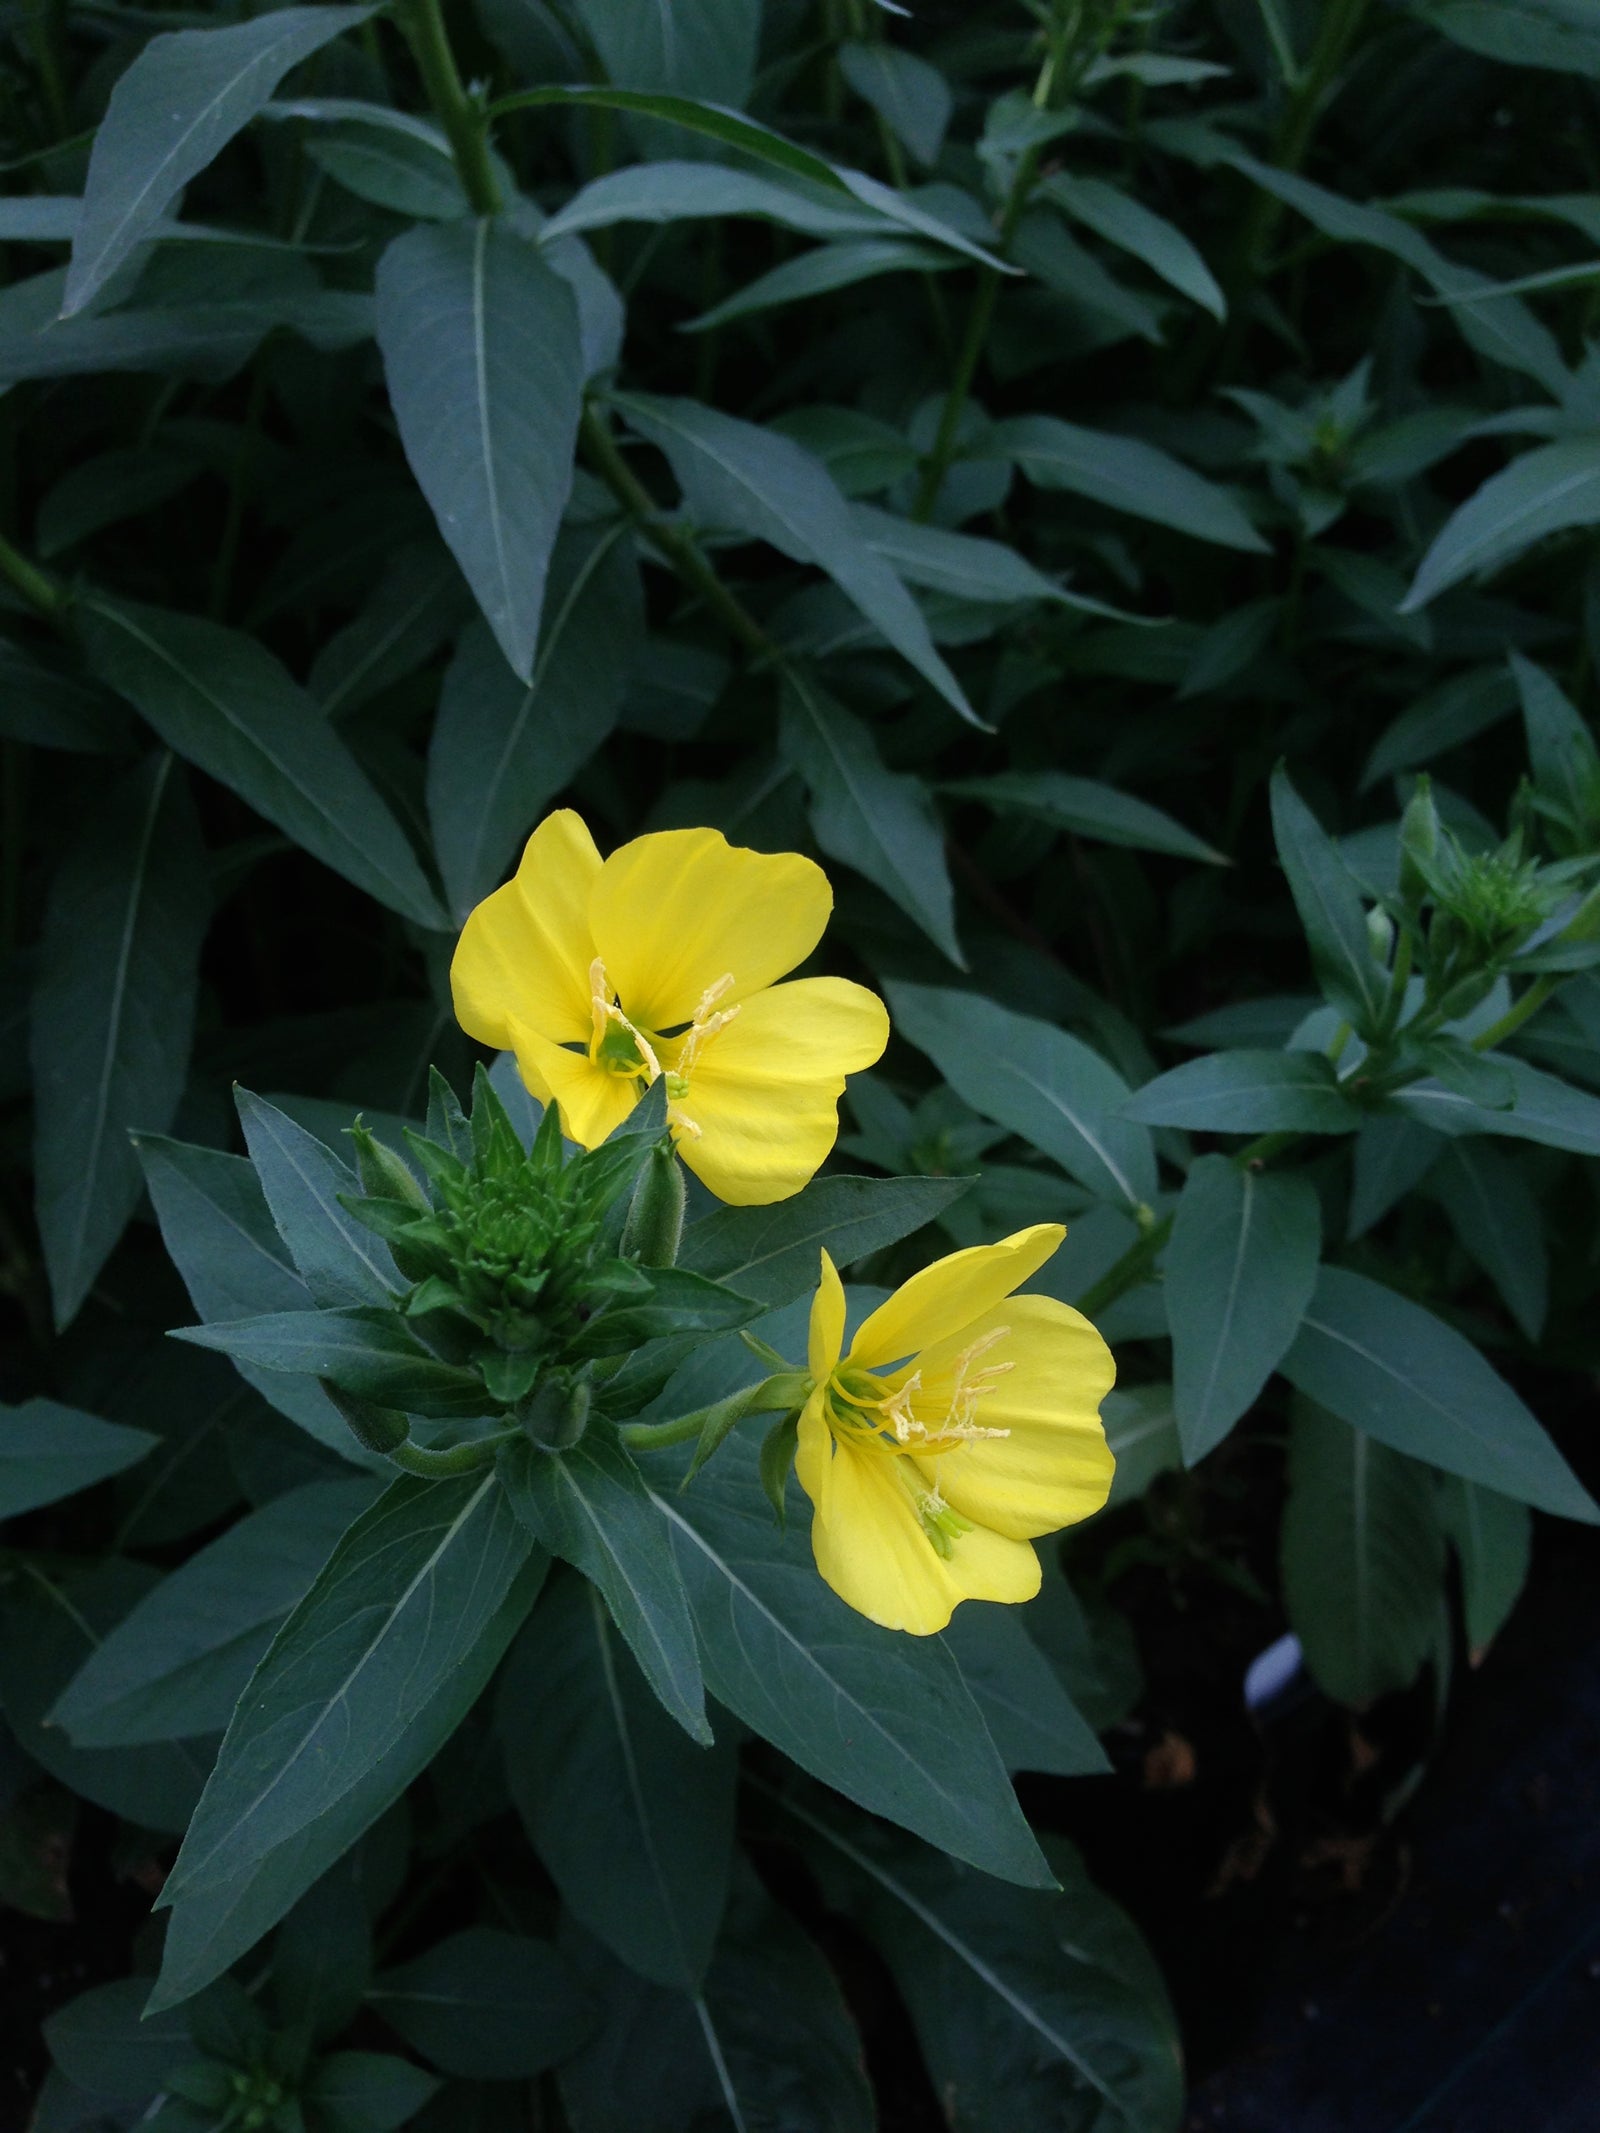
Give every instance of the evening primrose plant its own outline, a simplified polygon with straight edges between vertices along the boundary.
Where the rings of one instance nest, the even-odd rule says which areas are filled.
[[[928,2099],[962,2133],[1174,2133],[1186,2114],[1177,2018],[1118,1888],[1168,1947],[1195,1943],[1190,1899],[1331,1810],[1399,1815],[1522,1591],[1544,1519],[1592,1524],[1600,1071],[1600,456],[1591,337],[1595,37],[1575,7],[1040,0],[898,10],[851,0],[429,0],[162,9],[48,0],[0,48],[0,1291],[0,1899],[49,1936],[46,2126],[539,2133],[863,2133]],[[1302,1657],[1315,1755],[1273,1756],[1238,1709],[1254,1656],[1291,1634]],[[1234,1725],[1245,1819],[1166,1813],[1148,1783]],[[1216,1859],[1168,1855],[1176,1826],[1219,1831]],[[107,1981],[50,2010],[80,1958]],[[1248,1900],[1303,1880],[1276,1855]]]

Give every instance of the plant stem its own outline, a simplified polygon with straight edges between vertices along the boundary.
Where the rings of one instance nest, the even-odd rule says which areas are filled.
[[[474,213],[483,216],[497,215],[503,204],[489,151],[486,113],[462,84],[438,0],[398,0],[397,17],[415,58],[436,115],[448,138],[461,182]]]
[[[518,1439],[522,1433],[519,1427],[512,1426],[449,1448],[433,1449],[406,1441],[385,1454],[392,1463],[409,1473],[430,1480],[470,1474],[490,1465],[501,1447]]]
[[[1547,1001],[1555,989],[1555,982],[1548,974],[1538,977],[1502,1017],[1472,1040],[1473,1050],[1488,1051],[1497,1046],[1532,1018]]]
[[[660,554],[748,650],[761,659],[782,662],[782,651],[724,583],[690,536],[661,518],[659,506],[631,469],[600,413],[590,405],[582,415],[581,438],[591,465]]]
[[[51,620],[59,620],[69,604],[70,597],[66,587],[56,578],[33,563],[0,536],[0,574],[42,615]]]

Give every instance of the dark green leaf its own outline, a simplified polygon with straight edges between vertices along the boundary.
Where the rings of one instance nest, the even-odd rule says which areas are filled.
[[[453,1668],[356,1783],[256,1861],[178,1901],[169,1919],[160,1977],[150,2004],[157,2008],[178,2003],[213,1980],[284,1916],[285,1912],[389,1809],[444,1745],[479,1696],[536,1597],[548,1559],[535,1554],[512,1579],[503,1598]],[[498,1554],[491,1542],[485,1566],[494,1584]]]
[[[94,140],[63,310],[68,315],[81,310],[141,240],[148,237],[179,193],[266,104],[287,72],[339,34],[369,18],[371,7],[290,7],[237,25],[163,33],[151,38],[117,82]]]
[[[1448,1145],[1430,1176],[1430,1187],[1444,1205],[1464,1247],[1496,1286],[1528,1340],[1538,1342],[1548,1309],[1549,1266],[1541,1211],[1521,1163],[1495,1147],[1478,1140],[1461,1140]]]
[[[715,1697],[806,1769],[859,1802],[994,1874],[1032,1887],[1047,1885],[1047,1870],[1019,1812],[992,1741],[951,1654],[934,1639],[916,1640],[885,1632],[847,1608],[822,1582],[811,1557],[807,1518],[797,1516],[798,1486],[791,1485],[790,1516],[779,1534],[759,1484],[757,1446],[735,1433],[687,1492],[656,1497],[670,1524],[701,1643],[707,1685]]]
[[[329,2133],[392,2133],[409,2124],[439,2086],[438,2081],[407,2061],[394,2056],[360,2051],[341,2051],[320,2060],[313,2069],[303,2093],[316,2122],[327,2127]]]
[[[367,1996],[404,2040],[446,2073],[493,2080],[530,2079],[569,2054],[582,2042],[592,2014],[555,1947],[545,1940],[479,1926],[453,1935],[402,1967],[379,1974]]]
[[[242,1158],[150,1135],[134,1142],[166,1244],[202,1320],[234,1320],[264,1312],[309,1310],[312,1301],[275,1229],[254,1167]],[[318,1385],[308,1379],[297,1381],[276,1370],[261,1370],[236,1359],[236,1366],[249,1385],[322,1444],[357,1464],[370,1464],[376,1456],[363,1452]]]
[[[1224,865],[1226,858],[1161,810],[1113,786],[1052,771],[1007,772],[954,782],[943,789],[954,795],[980,801],[998,810],[1020,813],[1094,841]]]
[[[886,223],[882,214],[852,203],[841,189],[806,190],[743,170],[713,163],[661,161],[608,172],[581,188],[541,229],[541,241],[547,243],[567,235],[630,221],[664,223],[726,215],[758,217],[816,238],[884,235]]]
[[[528,241],[501,219],[416,227],[389,246],[378,266],[377,331],[392,405],[412,470],[513,671],[526,684],[531,680],[550,555],[571,485],[584,369],[573,290]]]
[[[145,1828],[176,1832],[186,1826],[205,1779],[211,1744],[183,1742],[132,1749],[102,1750],[76,1749],[48,1718],[56,1701],[108,1633],[159,1581],[158,1571],[112,1555],[89,1567],[77,1565],[59,1573],[29,1562],[14,1574],[0,1609],[0,1706],[20,1746],[53,1777],[76,1793]]]
[[[75,1493],[124,1470],[148,1456],[160,1441],[146,1430],[124,1427],[50,1400],[35,1398],[14,1407],[0,1407],[0,1518],[10,1518]]]
[[[168,745],[224,784],[313,855],[395,910],[425,927],[443,926],[443,915],[398,824],[320,711],[267,651],[253,640],[206,620],[97,598],[79,605],[79,624],[91,664],[102,680],[133,703]]]
[[[123,753],[129,744],[129,721],[117,702],[87,679],[30,649],[0,639],[0,737],[78,753]]]
[[[1260,1133],[1282,1131],[1325,1133],[1352,1132],[1362,1115],[1339,1088],[1334,1067],[1325,1054],[1311,1051],[1251,1051],[1218,1052],[1183,1064],[1145,1084],[1123,1105],[1123,1116],[1151,1125],[1224,1133]]]
[[[960,1097],[983,1114],[1031,1142],[1097,1195],[1131,1207],[1154,1200],[1157,1188],[1154,1151],[1147,1131],[1122,1115],[1129,1094],[1125,1081],[1098,1053],[1070,1034],[976,995],[896,983],[887,987],[896,1032],[930,1055]]]
[[[182,767],[164,752],[149,758],[86,816],[63,852],[50,891],[31,1019],[35,1106],[35,1203],[58,1329],[72,1320],[138,1201],[141,1173],[127,1136],[135,1127],[161,1132],[170,1124],[187,1077],[199,954],[210,910],[204,854]]]
[[[314,1483],[289,1491],[242,1520],[155,1586],[102,1641],[50,1714],[79,1747],[116,1747],[220,1733],[282,1618],[299,1602],[346,1528],[374,1499],[376,1482],[352,1480]]]
[[[1220,319],[1227,313],[1223,292],[1195,246],[1174,225],[1141,204],[1130,192],[1102,179],[1053,172],[1041,185],[1038,191],[1108,243],[1138,259],[1158,277]]]
[[[1025,1617],[1014,1608],[978,1605],[958,1607],[943,1637],[984,1717],[1006,1768],[1071,1776],[1104,1773],[1112,1767],[1093,1730],[1073,1705],[1054,1670],[1026,1633]]]
[[[488,1413],[494,1407],[481,1379],[472,1372],[438,1361],[392,1313],[359,1307],[275,1313],[175,1330],[175,1337],[227,1355],[254,1368],[328,1379],[345,1390],[382,1406],[437,1418],[471,1419]]]
[[[1588,1523],[1600,1523],[1600,1511],[1525,1405],[1464,1337],[1420,1306],[1363,1275],[1324,1265],[1300,1332],[1282,1363],[1283,1373],[1309,1398],[1393,1449],[1545,1510]]]
[[[1600,752],[1587,725],[1556,682],[1544,671],[1514,651],[1509,654],[1512,678],[1523,711],[1530,764],[1539,793],[1563,808],[1575,821],[1582,822],[1600,785]]]
[[[1310,948],[1313,966],[1328,998],[1360,1034],[1375,1027],[1382,1010],[1388,980],[1373,955],[1359,889],[1327,834],[1297,794],[1281,766],[1274,773],[1270,794],[1275,844]]]
[[[819,1275],[820,1251],[825,1248],[840,1268],[896,1242],[934,1220],[970,1186],[967,1179],[906,1177],[894,1178],[831,1176],[815,1179],[796,1196],[768,1207],[719,1207],[686,1230],[679,1265],[727,1284],[770,1307],[784,1304],[814,1287]]]
[[[1198,539],[1249,552],[1264,552],[1268,546],[1230,494],[1142,439],[1094,431],[1043,414],[1012,417],[993,425],[982,437],[982,456],[1012,460],[1035,486],[1071,492]]]
[[[235,1100],[247,1145],[275,1225],[314,1301],[325,1306],[392,1303],[400,1283],[385,1245],[341,1204],[340,1195],[359,1196],[361,1189],[356,1173],[337,1158],[326,1144],[275,1107],[246,1089],[235,1087]]]
[[[894,1835],[815,1813],[793,1801],[786,1803],[815,1837],[810,1854],[883,1952],[906,2002],[947,2120],[956,2133],[1175,2133],[1183,2116],[1182,2058],[1177,2028],[1159,1973],[1131,1922],[1089,1879],[1076,1852],[1060,1838],[1049,1839],[1048,1857],[1063,1886],[1059,1894],[1024,1891],[998,1884]]]
[[[810,790],[812,826],[822,850],[871,879],[900,906],[959,968],[967,967],[954,928],[953,895],[946,863],[942,829],[931,797],[918,779],[887,770],[868,728],[807,678],[794,677],[785,692],[781,742],[785,756]]]
[[[166,2084],[167,2076],[194,2055],[187,2014],[169,2013],[146,2022],[140,2019],[147,1995],[147,1981],[132,1977],[94,1987],[63,2006],[45,2021],[44,2034],[56,2065],[69,2080],[109,2103],[141,2104],[150,2101]]]
[[[866,101],[919,163],[930,167],[937,161],[953,108],[953,91],[939,69],[914,53],[883,42],[841,44],[837,54],[839,68],[849,85]]]
[[[468,631],[445,678],[429,753],[428,805],[436,852],[451,908],[461,917],[499,882],[522,837],[610,734],[620,709],[625,684],[643,635],[643,612],[637,566],[630,544],[612,526],[565,531],[556,544],[531,685],[517,681],[486,628]]]
[[[904,235],[892,234],[842,240],[802,254],[744,285],[735,294],[683,324],[683,332],[709,332],[738,320],[894,273],[915,271],[923,274],[950,271],[961,263],[951,255]]]
[[[1567,528],[1600,522],[1600,438],[1575,437],[1535,448],[1489,479],[1447,521],[1423,557],[1401,611],[1410,613],[1468,576],[1482,576],[1526,551],[1536,541]]]
[[[530,1559],[531,1543],[490,1473],[431,1484],[402,1475],[351,1528],[276,1638],[248,1686],[163,1894],[164,1903],[201,1895],[265,1860],[356,1788],[401,1741],[468,1659]]]
[[[1283,1586],[1288,1617],[1313,1678],[1334,1700],[1362,1708],[1380,1696],[1410,1686],[1433,1645],[1443,1580],[1444,1550],[1433,1476],[1421,1465],[1306,1401],[1298,1403],[1290,1436],[1289,1493],[1281,1535]]]
[[[1519,1058],[1497,1053],[1495,1062],[1511,1077],[1515,1100],[1509,1109],[1488,1109],[1434,1082],[1416,1083],[1395,1093],[1390,1102],[1405,1115],[1450,1136],[1487,1134],[1529,1141],[1583,1155],[1600,1155],[1600,1097],[1574,1087]]]
[[[695,1991],[704,1976],[723,1911],[732,1845],[737,1758],[734,1728],[725,1720],[716,1746],[698,1747],[671,1721],[616,1637],[599,1596],[585,1581],[567,1577],[548,1595],[513,1650],[500,1689],[499,1716],[510,1789],[530,1836],[572,1914],[634,1970],[660,1984]]]
[[[1315,1286],[1321,1242],[1321,1211],[1315,1190],[1305,1177],[1246,1169],[1222,1156],[1206,1156],[1192,1165],[1180,1200],[1165,1262],[1167,1313],[1172,1332],[1175,1408],[1186,1464],[1192,1465],[1218,1444],[1251,1406],[1296,1335]]]
[[[1467,1642],[1473,1663],[1477,1665],[1506,1622],[1526,1582],[1531,1552],[1532,1518],[1526,1505],[1451,1475],[1443,1484],[1440,1503],[1445,1532],[1456,1554],[1460,1570]]]
[[[509,1501],[530,1531],[549,1552],[571,1562],[599,1587],[613,1616],[662,1705],[696,1741],[710,1742],[696,1639],[668,1528],[631,1456],[598,1420],[572,1450],[554,1454],[519,1441],[502,1454],[501,1468]]]
[[[630,427],[664,453],[697,523],[766,541],[793,560],[823,569],[860,611],[960,715],[977,723],[963,691],[935,648],[924,619],[898,575],[860,538],[848,503],[821,462],[788,437],[729,416],[694,400],[627,395],[613,402]]]

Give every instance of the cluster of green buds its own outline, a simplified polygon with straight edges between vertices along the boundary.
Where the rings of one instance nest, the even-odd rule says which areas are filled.
[[[1526,786],[1518,796],[1509,835],[1493,849],[1472,850],[1441,820],[1428,778],[1422,776],[1401,820],[1398,917],[1425,983],[1423,1014],[1442,1022],[1458,1019],[1482,1004],[1503,972],[1536,975],[1569,972],[1600,961],[1600,888],[1593,886],[1600,858],[1592,854],[1546,862],[1529,852],[1530,794]]]
[[[389,1311],[363,1311],[369,1346],[327,1370],[323,1385],[361,1442],[415,1472],[433,1474],[469,1470],[518,1432],[553,1450],[576,1443],[587,1423],[594,1394],[626,1355],[661,1335],[736,1327],[756,1308],[724,1286],[674,1266],[684,1214],[684,1184],[665,1118],[665,1091],[653,1090],[609,1141],[590,1151],[568,1149],[552,1105],[526,1148],[488,1077],[479,1067],[470,1118],[435,1072],[426,1133],[406,1132],[410,1163],[358,1122],[350,1129],[363,1193],[340,1196],[351,1216],[382,1238],[408,1287]],[[498,1419],[503,1430],[442,1449],[411,1443],[411,1417]],[[384,1363],[372,1363],[373,1337]]]

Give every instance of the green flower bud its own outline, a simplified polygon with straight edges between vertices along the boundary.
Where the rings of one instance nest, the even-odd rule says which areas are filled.
[[[556,1374],[546,1378],[518,1408],[516,1417],[529,1438],[544,1451],[568,1450],[580,1440],[588,1424],[592,1392],[587,1372],[577,1377]]]
[[[1402,816],[1400,836],[1399,890],[1402,899],[1410,908],[1420,905],[1432,887],[1435,859],[1439,849],[1441,826],[1428,777],[1418,778],[1416,788]]]
[[[397,1153],[378,1140],[359,1117],[347,1131],[355,1147],[358,1173],[364,1193],[376,1198],[398,1199],[408,1202],[421,1214],[431,1213],[431,1207],[425,1193],[409,1167]]]
[[[1370,949],[1374,960],[1380,968],[1387,970],[1394,942],[1395,930],[1393,922],[1381,908],[1375,907],[1366,914],[1366,927]]]
[[[340,1388],[324,1378],[321,1387],[357,1440],[367,1450],[386,1455],[408,1440],[410,1432],[408,1418],[397,1410],[389,1409]]]
[[[686,1189],[681,1168],[669,1139],[656,1143],[636,1184],[620,1248],[624,1257],[646,1266],[669,1267],[675,1264],[681,1241],[686,1201]]]

